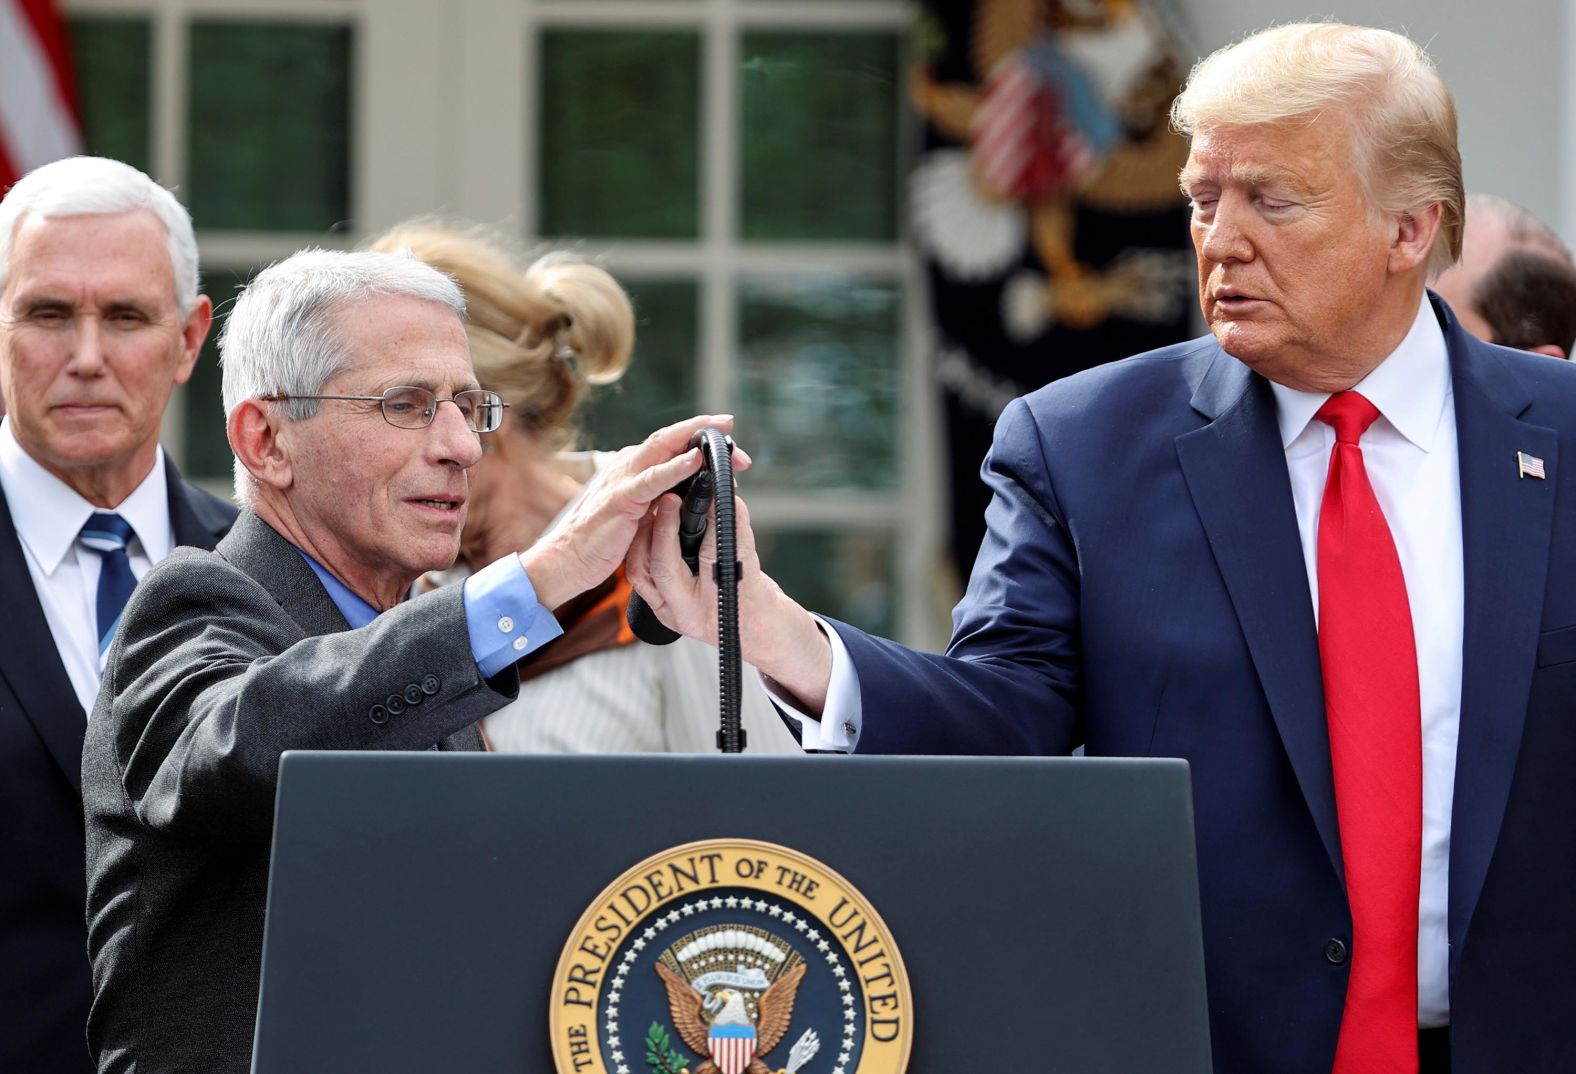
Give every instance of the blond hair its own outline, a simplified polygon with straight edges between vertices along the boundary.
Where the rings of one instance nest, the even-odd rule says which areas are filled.
[[[1430,254],[1429,276],[1437,275],[1460,257],[1465,201],[1453,98],[1429,57],[1414,41],[1391,31],[1333,23],[1295,23],[1263,30],[1218,51],[1196,64],[1171,109],[1173,127],[1188,137],[1203,129],[1279,123],[1298,118],[1317,120],[1326,110],[1338,108],[1352,124],[1356,171],[1372,204],[1383,213],[1405,213],[1437,202],[1441,211],[1440,234]]]
[[[511,407],[508,422],[555,449],[571,443],[577,435],[576,414],[589,386],[617,381],[629,364],[634,340],[634,317],[628,296],[608,272],[565,253],[551,253],[528,262],[514,255],[505,241],[478,228],[458,228],[422,219],[399,225],[374,241],[374,250],[404,251],[454,278],[463,290],[467,309],[467,334],[479,384],[500,394]]]

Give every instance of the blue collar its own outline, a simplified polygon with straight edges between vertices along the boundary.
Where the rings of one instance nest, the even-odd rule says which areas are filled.
[[[312,557],[298,548],[297,550],[316,575],[332,600],[351,628],[360,628],[372,622],[379,613],[372,605],[353,592]]]

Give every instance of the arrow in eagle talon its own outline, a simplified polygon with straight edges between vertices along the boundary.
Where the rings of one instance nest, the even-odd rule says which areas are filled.
[[[794,1074],[815,1055],[819,1048],[819,1038],[813,1029],[807,1029],[791,1048],[787,1066],[784,1074]]]

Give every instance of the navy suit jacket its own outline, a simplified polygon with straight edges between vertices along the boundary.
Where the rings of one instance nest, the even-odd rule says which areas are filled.
[[[945,655],[919,654],[837,624],[854,660],[864,703],[860,752],[1061,754],[1082,743],[1090,755],[1185,757],[1192,767],[1209,1006],[1217,1072],[1329,1074],[1350,965],[1326,957],[1327,940],[1351,941],[1312,605],[1271,385],[1205,338],[1078,374],[1012,403],[1001,417],[983,473],[994,494],[985,537]],[[1453,1074],[1576,1071],[1576,810],[1576,365],[1478,343],[1435,298],[1450,357],[1458,433],[1465,574],[1464,663],[1448,879]],[[1518,451],[1543,459],[1547,480],[1519,476]]]
[[[0,494],[0,637],[0,828],[0,1071],[27,1071],[31,1074],[82,1074],[93,1069],[86,1043],[86,1024],[91,994],[85,922],[85,859],[81,756],[87,719],[56,650],[4,497]],[[168,502],[175,542],[212,548],[237,514],[230,504],[183,482],[174,465],[167,462]]]

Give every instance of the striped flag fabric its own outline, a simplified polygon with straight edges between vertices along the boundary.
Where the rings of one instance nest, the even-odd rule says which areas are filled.
[[[1519,477],[1524,478],[1529,476],[1540,480],[1546,479],[1546,473],[1544,459],[1521,452],[1517,453]]]
[[[66,30],[55,0],[0,0],[0,192],[35,167],[82,151],[80,116]]]

